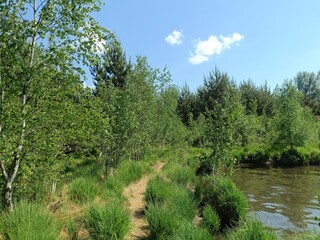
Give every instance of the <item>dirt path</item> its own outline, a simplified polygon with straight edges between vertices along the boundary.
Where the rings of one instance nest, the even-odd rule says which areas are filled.
[[[128,235],[126,239],[145,239],[148,235],[147,229],[148,225],[144,217],[144,207],[145,209],[144,194],[149,180],[154,174],[149,175],[144,175],[141,179],[129,185],[124,189],[123,194],[128,200],[128,207],[131,213],[132,220],[133,224],[133,229]],[[164,162],[158,161],[153,167],[156,173],[160,171],[164,165]]]

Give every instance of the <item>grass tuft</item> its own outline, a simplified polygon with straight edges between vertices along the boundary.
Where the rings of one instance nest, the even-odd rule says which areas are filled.
[[[248,222],[244,223],[241,227],[230,232],[226,235],[226,239],[231,240],[276,240],[277,238],[276,234],[271,230],[270,230],[263,226],[263,225],[260,221],[254,220],[249,220]]]
[[[117,240],[124,239],[125,235],[129,232],[131,223],[130,216],[129,212],[125,209],[121,203],[115,201],[111,202],[104,206],[102,206],[95,204],[91,205],[88,210],[85,217],[85,226],[89,233],[90,237],[96,240],[103,240],[107,239],[112,240]]]
[[[94,199],[98,192],[98,186],[96,182],[96,181],[91,178],[87,178],[82,177],[78,178],[77,178],[70,182],[69,188],[68,190],[68,194],[70,198],[73,202],[81,204],[81,203],[85,203]]]
[[[40,208],[37,204],[24,202],[20,202],[15,205],[14,211],[12,213],[6,212],[3,213],[1,219],[2,232],[2,236],[6,239],[23,240],[29,239],[36,240],[57,240],[59,236],[60,227],[50,214],[45,211],[45,210]]]
[[[192,223],[188,222],[181,222],[180,226],[179,227],[175,232],[175,233],[172,238],[174,240],[212,240],[212,236],[204,229],[200,228],[196,228]]]
[[[212,234],[213,234],[217,233],[220,227],[220,220],[218,215],[215,210],[210,205],[206,205],[203,210],[203,226]]]

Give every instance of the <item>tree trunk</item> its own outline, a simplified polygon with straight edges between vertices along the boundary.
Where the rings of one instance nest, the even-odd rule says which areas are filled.
[[[12,181],[7,181],[7,179],[4,183],[3,196],[3,202],[4,208],[12,212],[13,210],[13,202],[12,198],[13,194],[13,190]]]

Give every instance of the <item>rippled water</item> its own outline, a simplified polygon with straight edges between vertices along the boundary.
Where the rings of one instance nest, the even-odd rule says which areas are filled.
[[[319,223],[313,219],[316,216],[320,217],[320,205],[317,199],[317,193],[320,193],[320,166],[313,166],[289,168],[251,168],[247,166],[242,166],[234,172],[233,179],[236,184],[247,196],[250,204],[250,214],[255,215],[268,226],[281,230],[291,231],[312,230],[320,231]]]

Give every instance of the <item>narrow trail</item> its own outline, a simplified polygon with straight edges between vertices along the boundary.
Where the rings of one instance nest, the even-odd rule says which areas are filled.
[[[124,189],[123,194],[128,200],[128,207],[130,211],[133,225],[131,232],[127,235],[126,240],[138,239],[143,239],[147,238],[148,234],[147,230],[148,224],[144,217],[144,207],[145,209],[144,195],[149,180],[154,174],[146,174],[139,180],[129,185]],[[160,161],[158,161],[153,167],[156,173],[160,172],[165,163]]]

